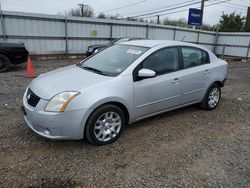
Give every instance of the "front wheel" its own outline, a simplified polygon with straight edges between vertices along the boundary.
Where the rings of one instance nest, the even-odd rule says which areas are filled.
[[[210,86],[203,100],[200,105],[203,109],[210,110],[212,110],[216,108],[219,103],[221,96],[221,90],[219,85],[218,84],[214,84]]]
[[[125,125],[125,116],[123,112],[120,108],[116,106],[111,104],[107,104],[107,105],[102,106],[95,110],[90,116],[87,122],[85,129],[85,135],[88,141],[93,144],[96,145],[103,145],[112,143],[117,140],[120,135],[122,132]]]

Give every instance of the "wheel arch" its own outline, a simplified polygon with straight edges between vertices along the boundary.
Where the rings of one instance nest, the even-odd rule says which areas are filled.
[[[111,101],[107,102],[100,104],[93,109],[88,118],[89,120],[90,115],[97,109],[105,105],[111,104],[116,106],[120,108],[124,113],[125,117],[125,123],[128,124],[129,120],[130,117],[129,112],[127,108],[123,103],[116,101]]]
[[[210,86],[214,84],[216,84],[221,87],[225,86],[224,85],[224,82],[220,81],[214,81]]]
[[[12,62],[11,56],[6,52],[2,51],[1,52],[0,50],[0,54],[6,56],[9,60],[11,64]]]
[[[92,113],[94,113],[95,110],[105,105],[111,104],[116,106],[120,108],[124,113],[125,117],[125,124],[128,124],[129,123],[129,119],[130,117],[129,112],[127,108],[123,103],[116,101],[111,101],[107,102],[97,105],[99,106],[94,106],[96,107],[92,109],[90,113],[88,113],[88,116],[86,120],[85,121],[84,126],[82,132],[83,130],[83,138],[86,138],[86,125],[89,120],[90,117]]]

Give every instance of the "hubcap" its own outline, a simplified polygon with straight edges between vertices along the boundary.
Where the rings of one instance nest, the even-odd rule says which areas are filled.
[[[108,141],[117,136],[121,129],[121,117],[115,112],[107,112],[105,113],[99,117],[95,124],[94,129],[94,133],[96,137],[99,141]]]
[[[213,88],[210,92],[208,102],[208,104],[210,108],[214,108],[218,103],[220,98],[220,92],[219,88]]]

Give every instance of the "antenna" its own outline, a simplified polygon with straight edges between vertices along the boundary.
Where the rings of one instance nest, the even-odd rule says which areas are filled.
[[[185,41],[184,40],[186,36],[183,36],[181,40],[181,41]]]

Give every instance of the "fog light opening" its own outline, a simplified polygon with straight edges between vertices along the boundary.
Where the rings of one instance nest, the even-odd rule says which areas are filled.
[[[49,136],[51,134],[49,130],[50,129],[44,129],[44,134]]]

